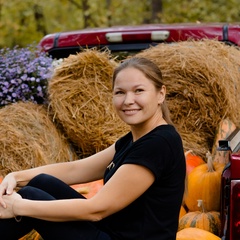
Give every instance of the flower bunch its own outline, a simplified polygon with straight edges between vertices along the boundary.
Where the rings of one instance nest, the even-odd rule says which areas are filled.
[[[52,65],[53,59],[45,53],[38,50],[38,48],[29,46],[31,47],[21,48],[16,47],[12,49],[0,49],[0,107],[5,105],[19,101],[29,101],[40,104],[47,102],[47,90],[48,80],[51,76],[52,72]]]

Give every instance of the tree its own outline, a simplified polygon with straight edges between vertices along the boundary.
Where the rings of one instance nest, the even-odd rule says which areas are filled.
[[[0,40],[0,47],[13,47],[16,45],[23,47],[34,42],[38,43],[45,34],[57,32],[80,29],[87,27],[106,27],[116,25],[133,25],[145,23],[164,23],[187,22],[235,22],[239,21],[240,13],[237,7],[239,0],[153,0],[140,1],[138,0],[80,0],[41,0],[13,0],[9,1],[0,1],[0,29],[1,33]]]
[[[37,4],[34,4],[33,7],[33,11],[36,24],[36,29],[37,31],[42,33],[44,35],[48,34],[47,33],[45,22],[45,18],[44,16],[42,7]]]
[[[151,0],[151,5],[152,9],[151,13],[152,11],[151,18],[151,22],[154,23],[161,21],[160,17],[162,13],[163,9],[162,2],[162,0]]]

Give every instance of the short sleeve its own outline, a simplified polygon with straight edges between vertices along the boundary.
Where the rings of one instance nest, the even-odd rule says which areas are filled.
[[[146,167],[150,170],[152,171],[156,178],[159,178],[166,167],[166,163],[168,162],[170,154],[170,147],[167,140],[163,137],[158,135],[151,135],[153,136],[147,138],[141,139],[141,140],[134,143],[133,144],[132,148],[125,160],[124,165],[128,163],[141,165]]]

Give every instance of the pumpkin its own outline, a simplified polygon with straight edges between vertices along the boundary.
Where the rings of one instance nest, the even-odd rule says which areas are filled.
[[[185,189],[182,203],[184,206],[185,202],[185,198],[188,193],[188,176],[189,174],[195,167],[205,163],[205,161],[200,157],[194,154],[192,150],[189,150],[185,152],[186,166],[186,173],[185,185]]]
[[[220,212],[215,211],[211,211],[207,212],[204,207],[203,201],[202,200],[198,200],[198,206],[200,209],[200,211],[189,212],[184,215],[179,221],[179,227],[178,229],[179,231],[185,228],[189,227],[193,227],[202,229],[210,232],[218,236],[220,235],[221,226],[220,213]]]
[[[191,228],[186,228],[181,230],[177,232],[176,240],[221,240],[220,237],[217,236],[212,233],[209,232],[205,230],[196,228],[193,228],[189,227]]]
[[[182,205],[180,209],[179,215],[179,219],[181,219],[187,212],[184,206]]]
[[[212,150],[213,161],[216,162],[222,163],[226,165],[229,161],[229,151],[218,151],[217,149],[219,144],[219,140],[223,140],[227,138],[236,128],[236,126],[231,120],[227,119],[223,119],[219,124],[219,125],[216,136],[214,142]]]
[[[196,167],[200,165],[205,163],[205,162],[201,157],[194,154],[192,150],[188,150],[190,151],[185,152],[186,166],[187,175],[188,174]]]
[[[72,187],[81,194],[87,198],[91,198],[92,197],[102,188],[103,184],[103,180],[101,180],[103,179],[87,183],[80,184],[76,184],[71,186]]]
[[[31,231],[31,232],[27,234],[23,237],[18,240],[43,240],[43,239],[40,235],[39,233],[34,230]]]
[[[220,207],[221,177],[222,172],[225,165],[220,163],[214,163],[211,155],[208,151],[207,156],[207,163],[199,165],[200,166],[195,167],[192,171],[188,176],[188,192],[185,197],[185,203],[189,211],[198,211],[197,200],[202,198],[206,211],[220,211]]]

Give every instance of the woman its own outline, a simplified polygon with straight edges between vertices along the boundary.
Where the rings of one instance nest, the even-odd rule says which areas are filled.
[[[106,149],[87,158],[73,162],[59,163],[11,173],[6,176],[0,186],[0,238],[6,240],[17,239],[27,233],[34,228],[40,233],[44,240],[53,239],[73,240],[78,239],[131,240],[175,240],[177,231],[179,212],[182,201],[186,169],[184,153],[181,138],[173,126],[169,116],[169,112],[165,102],[166,88],[162,82],[162,74],[158,67],[147,59],[134,57],[126,60],[117,67],[113,75],[113,104],[120,118],[131,127],[131,132],[122,137],[114,144]],[[68,185],[96,180],[104,178],[104,185],[94,197],[86,199]],[[13,190],[17,187],[22,187],[17,193]]]

